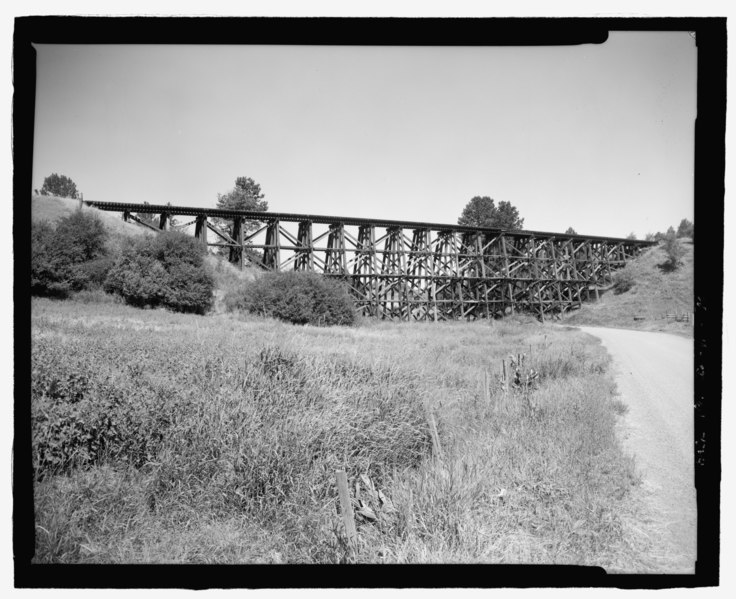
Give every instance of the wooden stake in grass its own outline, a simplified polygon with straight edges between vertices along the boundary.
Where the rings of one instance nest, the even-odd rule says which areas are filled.
[[[429,420],[430,430],[433,446],[433,453],[438,459],[442,460],[442,451],[438,434],[434,417],[434,416],[430,411],[429,416]]]
[[[488,374],[488,370],[484,368],[484,395],[485,401],[486,403],[490,403],[489,380]]]
[[[503,359],[502,362],[502,366],[503,386],[504,394],[506,393],[508,388],[507,381],[507,373],[505,359]]]
[[[346,473],[343,469],[336,471],[336,479],[341,508],[341,512],[347,538],[350,555],[354,556],[357,545],[357,534],[355,526],[354,516],[349,492]]]

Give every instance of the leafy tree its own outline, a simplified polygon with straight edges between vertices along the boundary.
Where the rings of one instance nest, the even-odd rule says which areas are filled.
[[[687,237],[692,238],[694,235],[694,224],[687,219],[683,219],[680,223],[677,230],[676,234],[678,238]]]
[[[523,228],[524,219],[519,217],[518,209],[513,206],[507,201],[502,201],[498,204],[495,227],[506,229],[514,229],[519,230]]]
[[[667,256],[665,263],[666,270],[675,270],[681,262],[685,252],[684,248],[680,243],[674,230],[671,226],[667,232],[664,239],[663,248]]]
[[[465,207],[461,215],[458,220],[458,224],[462,226],[510,229],[522,229],[524,219],[519,218],[518,210],[508,202],[502,201],[496,206],[494,200],[487,196],[474,196]]]
[[[637,240],[637,237],[635,233],[633,232],[632,232],[625,238],[628,240]]]
[[[650,232],[645,235],[645,241],[651,241],[655,240],[655,234]]]
[[[249,177],[238,177],[235,182],[235,187],[229,192],[225,194],[218,194],[217,209],[252,211],[268,211],[268,203],[263,198],[265,197],[259,184]],[[253,230],[258,227],[255,223],[250,222],[246,224],[246,230]]]
[[[71,179],[63,175],[59,175],[53,172],[53,174],[45,178],[41,191],[41,195],[49,195],[76,199],[78,197],[78,193],[76,185]]]
[[[108,234],[101,220],[94,214],[84,211],[76,211],[58,221],[56,228],[45,222],[32,224],[31,238],[32,244],[31,267],[31,290],[33,294],[65,297],[71,291],[78,291],[101,283],[110,264],[106,245]]]
[[[570,227],[565,231],[566,236],[567,235],[577,235],[577,233],[574,228]]]
[[[108,274],[104,286],[106,291],[122,296],[127,303],[137,306],[166,307],[182,312],[204,313],[211,307],[213,299],[214,280],[204,261],[204,248],[190,236],[173,230],[127,241],[120,256]]]

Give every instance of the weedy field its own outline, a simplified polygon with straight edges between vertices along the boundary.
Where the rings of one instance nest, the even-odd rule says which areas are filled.
[[[32,413],[36,522],[36,563],[339,563],[349,561],[364,563],[564,563],[598,565],[612,571],[644,571],[658,567],[647,553],[651,546],[634,493],[638,481],[632,461],[623,455],[614,433],[618,415],[625,411],[607,374],[608,358],[596,340],[571,329],[544,327],[532,322],[442,323],[437,324],[366,322],[355,328],[301,327],[254,317],[181,315],[161,310],[142,310],[88,296],[88,301],[32,300]],[[358,534],[357,552],[349,552],[339,510],[334,472],[345,469],[354,503]],[[508,356],[527,354],[517,387]],[[500,378],[502,360],[506,360],[509,378],[505,391]],[[434,446],[430,422],[435,422],[439,447]],[[532,369],[538,374],[523,386]]]

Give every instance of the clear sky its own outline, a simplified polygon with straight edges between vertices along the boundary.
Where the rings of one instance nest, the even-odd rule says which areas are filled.
[[[612,32],[606,44],[563,47],[422,47],[39,45],[33,187],[38,190],[52,171],[71,177],[88,200],[214,206],[219,193],[229,192],[238,176],[249,176],[260,184],[272,211],[455,223],[467,201],[479,194],[516,205],[529,230],[563,231],[572,225],[580,234],[624,236],[633,231],[639,238],[693,217],[694,122],[696,114],[696,45],[686,32]]]

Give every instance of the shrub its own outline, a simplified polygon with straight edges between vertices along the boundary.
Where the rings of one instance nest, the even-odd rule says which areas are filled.
[[[154,307],[163,306],[181,312],[203,313],[211,307],[213,300],[214,280],[204,262],[204,249],[192,238],[179,232],[164,232],[155,236],[129,240],[123,248],[120,256],[108,273],[104,285],[105,290],[122,296],[128,304],[140,307],[147,306]]]
[[[46,221],[32,224],[31,235],[31,292],[35,295],[62,296],[68,293],[69,287],[61,279],[56,252],[54,250],[55,245],[54,238],[54,228]]]
[[[613,274],[614,291],[616,295],[629,291],[635,284],[635,279],[633,273],[628,269],[625,268]]]
[[[680,223],[677,230],[676,234],[678,238],[686,237],[691,238],[694,236],[694,226],[692,222],[687,219],[683,219]]]
[[[329,325],[353,325],[356,317],[353,304],[346,286],[315,273],[290,271],[268,273],[248,284],[227,294],[225,301],[227,308],[232,311],[239,310],[266,316],[270,316],[296,324]]]
[[[59,220],[55,229],[47,222],[32,223],[31,290],[33,294],[66,297],[70,291],[78,291],[101,283],[111,263],[107,256],[106,246],[108,234],[101,220],[94,214],[82,211],[75,212]]]
[[[671,227],[664,239],[663,248],[667,257],[664,265],[667,270],[674,270],[680,264],[685,253],[685,249],[680,243],[676,236],[675,232]]]
[[[36,478],[41,479],[51,473],[68,472],[75,468],[89,466],[100,462],[104,458],[119,460],[138,467],[154,456],[174,413],[185,409],[178,397],[170,397],[155,385],[140,377],[138,372],[129,366],[123,381],[100,376],[99,348],[91,348],[86,343],[64,344],[56,340],[43,340],[37,339],[32,346],[32,404],[33,464]]]

